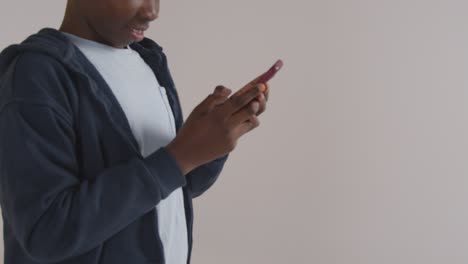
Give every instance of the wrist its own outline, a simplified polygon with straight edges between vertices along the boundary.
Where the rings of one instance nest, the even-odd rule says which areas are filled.
[[[197,166],[192,165],[192,163],[187,155],[187,152],[180,149],[175,143],[174,145],[173,141],[166,145],[165,148],[170,155],[176,160],[180,168],[184,175],[188,174],[192,169],[196,167]]]

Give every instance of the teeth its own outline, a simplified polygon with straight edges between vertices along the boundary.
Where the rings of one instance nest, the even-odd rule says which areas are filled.
[[[132,29],[132,31],[138,34],[143,34],[143,30]]]

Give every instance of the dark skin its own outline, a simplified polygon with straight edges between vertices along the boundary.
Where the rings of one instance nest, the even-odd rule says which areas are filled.
[[[60,30],[74,34],[78,36],[118,48],[123,48],[134,41],[131,35],[131,28],[148,28],[150,23],[158,17],[159,11],[159,0],[69,0],[67,4],[67,8]]]
[[[259,126],[258,116],[266,110],[266,103],[268,99],[269,91],[267,84],[257,84],[258,77],[231,95],[231,90],[221,85],[217,86],[212,94],[207,97],[192,111],[175,137],[165,148],[177,161],[184,175],[197,167],[224,155],[234,150],[240,137]],[[147,29],[150,23],[158,17],[160,5],[160,0],[69,0],[63,21],[59,30],[117,48],[124,48],[133,42],[138,41],[132,33],[132,29]]]

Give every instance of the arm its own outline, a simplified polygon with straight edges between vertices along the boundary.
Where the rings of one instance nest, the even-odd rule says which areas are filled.
[[[137,157],[102,171],[91,180],[79,179],[79,170],[74,142],[75,136],[70,120],[69,114],[44,101],[35,101],[31,98],[27,100],[12,100],[0,108],[0,202],[4,215],[9,223],[15,236],[26,252],[33,258],[40,262],[58,262],[68,258],[82,254],[101,244],[151,209],[175,189],[186,185],[186,179],[173,157],[162,147],[144,159]],[[44,76],[47,76],[47,89],[60,84],[60,82],[54,82],[46,65],[35,66],[35,73],[23,75],[15,80],[17,92],[26,88],[36,94],[44,90]],[[12,89],[4,85],[2,89]]]

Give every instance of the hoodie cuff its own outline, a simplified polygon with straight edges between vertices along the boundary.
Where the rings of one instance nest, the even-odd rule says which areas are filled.
[[[172,192],[178,188],[186,185],[187,183],[186,178],[177,161],[163,146],[145,158],[143,161],[155,178],[159,186],[161,193],[162,199],[165,199]]]

